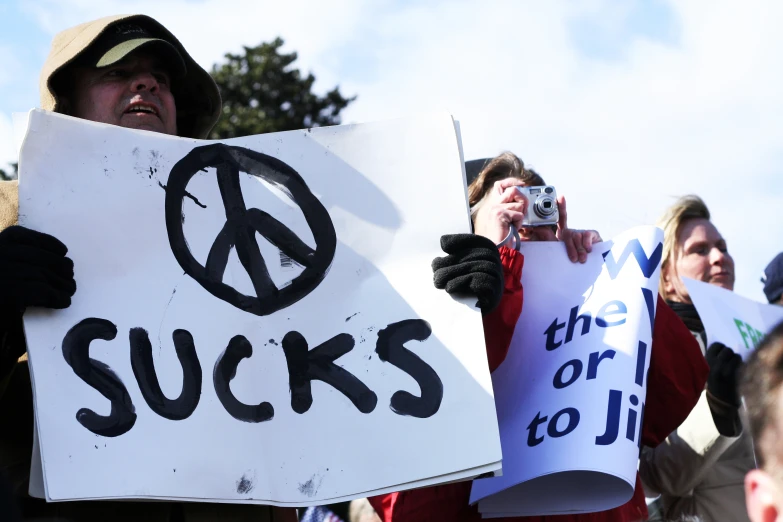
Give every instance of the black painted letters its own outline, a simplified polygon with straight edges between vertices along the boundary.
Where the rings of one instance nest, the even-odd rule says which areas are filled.
[[[381,360],[392,364],[414,378],[421,388],[421,397],[417,397],[405,391],[398,391],[392,395],[390,408],[396,413],[421,418],[427,418],[438,412],[443,396],[443,384],[436,372],[431,367],[415,354],[404,347],[404,343],[413,340],[424,341],[433,333],[430,326],[425,320],[415,319],[401,321],[390,325],[385,329],[379,331],[376,347],[376,352]]]
[[[283,338],[282,345],[288,365],[292,409],[299,414],[307,412],[313,401],[311,389],[311,379],[320,380],[332,386],[343,394],[363,413],[371,413],[377,404],[377,395],[351,373],[335,364],[334,361],[354,348],[354,338],[347,334],[339,334],[309,351],[307,342],[299,332],[291,331]]]
[[[117,329],[115,325],[106,319],[88,318],[83,320],[69,330],[63,340],[62,352],[66,362],[81,379],[112,402],[109,416],[102,416],[87,408],[80,409],[76,415],[77,421],[90,431],[98,435],[109,437],[116,437],[129,431],[135,423],[136,419],[135,409],[126,387],[110,367],[103,363],[89,357],[89,346],[92,341],[98,339],[109,341],[116,337]]]
[[[196,352],[192,336],[188,331],[179,329],[174,331],[172,336],[176,352],[183,370],[183,386],[180,395],[175,399],[171,400],[165,397],[161,389],[154,366],[152,355],[152,348],[147,331],[141,328],[131,328],[129,335],[132,368],[142,394],[149,407],[160,416],[172,420],[182,420],[187,418],[191,415],[198,405],[202,389],[202,370]]]

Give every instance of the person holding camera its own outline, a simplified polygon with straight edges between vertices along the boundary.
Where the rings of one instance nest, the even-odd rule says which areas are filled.
[[[502,261],[504,284],[499,306],[484,316],[485,341],[490,370],[494,371],[505,359],[523,303],[521,272],[524,261],[522,254],[507,244],[516,230],[521,241],[563,241],[571,262],[585,262],[594,244],[602,240],[597,231],[568,229],[565,199],[561,195],[557,200],[559,218],[557,223],[550,226],[523,227],[530,201],[516,187],[537,187],[546,185],[542,177],[513,154],[506,152],[486,162],[478,176],[469,186],[469,200],[475,236],[460,239],[481,244],[487,256],[498,255]],[[642,442],[654,446],[660,442],[685,419],[697,400],[706,380],[707,368],[697,344],[681,320],[659,299],[655,323]],[[476,507],[469,505],[471,481],[381,495],[368,499],[384,522],[423,522],[433,520],[470,522],[483,520]],[[625,505],[603,512],[576,515],[504,518],[499,521],[565,521],[626,522],[644,520],[647,516],[644,494],[638,476],[634,497]],[[458,272],[449,272],[449,257],[433,261],[436,286],[451,292],[460,289],[451,282],[459,279]]]
[[[703,522],[748,521],[745,505],[743,480],[746,473],[755,467],[750,437],[743,428],[739,413],[741,402],[737,388],[741,357],[719,342],[707,347],[704,328],[681,277],[687,277],[732,290],[734,285],[734,263],[724,239],[711,221],[708,208],[698,196],[682,197],[669,209],[658,224],[665,232],[659,293],[685,323],[698,343],[709,368],[706,386],[701,392],[697,405],[681,425],[667,437],[665,444],[643,450],[640,466],[642,481],[649,496],[659,495],[664,520],[694,517]]]

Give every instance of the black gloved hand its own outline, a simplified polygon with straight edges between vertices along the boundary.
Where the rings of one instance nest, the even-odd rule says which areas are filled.
[[[26,306],[38,306],[50,308],[65,308],[69,306],[76,289],[72,260],[66,257],[67,249],[64,244],[52,236],[19,226],[12,226],[0,232],[0,311],[20,313]]]
[[[444,289],[450,294],[459,295],[471,295],[478,298],[478,306],[485,314],[493,310],[500,303],[504,286],[504,275],[499,253],[495,244],[485,237],[472,234],[456,234],[441,236],[441,248],[448,256],[435,258],[432,263],[435,288]]]
[[[738,390],[738,382],[739,372],[742,362],[741,356],[737,354],[731,349],[720,343],[713,343],[706,351],[705,357],[710,369],[707,381],[707,389],[715,398],[725,403],[738,407],[740,406],[741,402]]]

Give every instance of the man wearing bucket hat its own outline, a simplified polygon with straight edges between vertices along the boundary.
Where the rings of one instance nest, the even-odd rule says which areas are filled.
[[[177,39],[157,21],[144,15],[103,17],[68,29],[54,36],[51,50],[41,72],[40,87],[41,105],[43,109],[97,122],[191,138],[206,138],[221,114],[221,99],[215,82],[189,55]],[[16,182],[0,182],[0,484],[10,481],[15,500],[14,512],[21,512],[22,520],[115,521],[134,520],[157,521],[296,521],[295,510],[246,505],[121,502],[73,502],[48,504],[27,495],[33,436],[32,394],[21,318],[26,307],[66,308],[76,290],[72,261],[68,258],[66,246],[52,236],[18,226],[18,195]],[[12,512],[12,508],[0,505],[0,519]]]

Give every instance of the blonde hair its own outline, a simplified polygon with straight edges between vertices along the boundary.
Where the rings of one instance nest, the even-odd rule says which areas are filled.
[[[472,215],[477,212],[493,185],[498,181],[511,177],[519,178],[528,186],[541,186],[545,185],[543,178],[532,169],[526,168],[522,160],[511,152],[504,152],[487,162],[478,175],[468,188],[469,203]]]
[[[687,195],[678,199],[664,214],[658,222],[657,226],[663,229],[664,235],[663,249],[659,285],[659,294],[665,299],[669,297],[665,292],[664,283],[664,272],[666,268],[674,259],[679,234],[685,222],[692,219],[710,219],[710,212],[703,200],[698,195]]]

